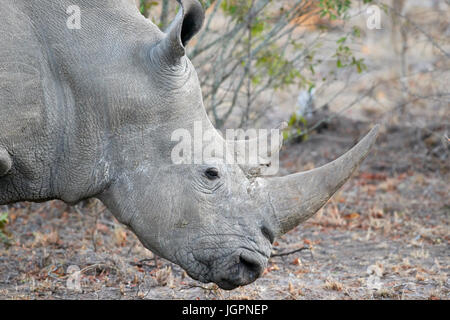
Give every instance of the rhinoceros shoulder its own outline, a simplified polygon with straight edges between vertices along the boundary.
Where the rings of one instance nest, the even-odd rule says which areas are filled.
[[[20,6],[21,1],[6,1],[2,6],[0,13],[0,113],[8,116],[0,116],[0,143],[7,141],[10,145],[26,143],[30,136],[37,138],[44,135],[42,131],[46,129],[46,118],[48,113],[44,106],[52,99],[51,92],[46,86],[50,86],[51,75],[45,53],[33,27],[33,23]]]

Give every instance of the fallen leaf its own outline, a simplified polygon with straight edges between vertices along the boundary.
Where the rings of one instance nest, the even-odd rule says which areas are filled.
[[[347,215],[344,216],[345,219],[356,219],[360,217],[360,214],[356,212],[352,212],[354,213],[351,213]]]
[[[108,232],[110,231],[109,227],[101,223],[97,223],[96,227],[96,231],[97,230],[103,233],[104,234],[110,233]]]

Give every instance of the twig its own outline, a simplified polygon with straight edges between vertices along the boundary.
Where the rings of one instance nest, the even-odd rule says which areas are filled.
[[[134,241],[133,244],[132,244],[127,252],[126,256],[129,257],[132,251],[135,247],[137,243],[137,241]]]
[[[337,112],[319,121],[314,125],[306,130],[307,131],[302,132],[299,134],[294,135],[288,139],[289,140],[285,142],[293,141],[293,140],[303,136],[308,135],[317,128],[323,124],[328,122],[341,115],[346,111],[351,108],[363,99],[369,96],[374,92],[375,88],[379,86],[382,83],[380,82],[376,84],[375,84],[362,95],[356,98],[348,105]]]
[[[308,247],[304,247],[291,251],[279,253],[273,253],[272,252],[271,257],[277,257],[286,256],[305,250],[309,250],[312,248]]]
[[[447,57],[450,57],[450,53],[449,53],[438,44],[430,34],[429,34],[420,26],[411,19],[405,15],[397,11],[394,7],[390,6],[387,5],[383,3],[383,5],[389,8],[392,12],[406,21],[412,26],[426,37],[429,42],[443,54]]]

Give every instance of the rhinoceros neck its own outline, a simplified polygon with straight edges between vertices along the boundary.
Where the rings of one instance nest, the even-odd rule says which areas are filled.
[[[137,79],[130,79],[135,62],[129,52],[141,42],[151,43],[161,38],[162,33],[140,15],[129,0],[91,1],[81,0],[75,1],[81,12],[80,29],[69,28],[67,23],[70,16],[67,10],[74,1],[34,0],[6,0],[0,13],[0,67],[12,75],[11,80],[0,88],[0,112],[6,112],[7,117],[0,117],[0,143],[14,156],[14,164],[9,176],[0,179],[0,204],[23,200],[38,201],[56,198],[74,202],[96,194],[108,183],[112,174],[110,159],[117,150],[116,140],[110,138],[127,128],[127,114],[116,118],[114,109],[120,105],[120,95],[133,95],[133,82]],[[128,80],[129,85],[119,93],[120,83]]]

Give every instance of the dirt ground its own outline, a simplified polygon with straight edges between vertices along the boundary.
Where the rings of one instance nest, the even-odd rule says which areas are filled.
[[[274,247],[274,254],[287,253],[302,248],[306,249],[291,254],[272,257],[264,275],[253,284],[231,291],[225,291],[212,284],[205,285],[190,279],[179,267],[153,255],[141,245],[130,231],[123,228],[98,201],[90,201],[71,207],[57,201],[41,204],[23,203],[9,206],[10,223],[6,227],[12,238],[10,245],[2,244],[0,248],[0,298],[13,299],[448,299],[450,286],[448,275],[450,262],[449,255],[449,172],[448,149],[437,139],[433,142],[428,132],[393,126],[384,128],[374,151],[365,162],[358,173],[326,206],[316,217],[277,240]],[[303,143],[286,145],[282,155],[283,171],[288,172],[309,169],[333,159],[347,150],[368,128],[367,124],[343,118],[336,118],[324,129]],[[78,277],[70,270],[79,270]],[[79,279],[79,287],[73,285]]]
[[[281,156],[281,174],[311,169],[333,160],[351,147],[377,122],[382,124],[380,136],[374,149],[356,174],[329,202],[316,216],[276,241],[273,249],[274,253],[263,276],[253,284],[230,291],[225,291],[212,284],[202,284],[189,278],[180,267],[155,256],[141,245],[133,234],[117,222],[99,201],[92,200],[70,207],[58,200],[41,204],[22,203],[0,207],[0,212],[9,212],[9,221],[4,228],[9,237],[8,243],[0,240],[0,299],[449,299],[450,237],[450,167],[449,130],[450,116],[448,94],[427,99],[430,92],[448,92],[450,62],[417,35],[417,43],[409,43],[408,60],[410,76],[405,83],[411,92],[405,92],[400,82],[393,80],[398,72],[399,58],[392,49],[390,29],[366,35],[367,41],[358,50],[365,54],[369,72],[350,81],[348,92],[333,101],[328,114],[317,114],[317,118],[334,117],[326,125],[311,133],[306,141],[284,145]],[[286,92],[278,98],[295,109],[296,95]],[[385,81],[374,89],[370,97],[359,99],[359,95],[380,79]],[[284,121],[292,110],[280,109],[271,118]],[[317,106],[321,105],[333,94],[331,90],[318,97]],[[335,113],[353,101],[358,101],[353,107],[339,114]],[[337,88],[348,79],[336,79]]]

